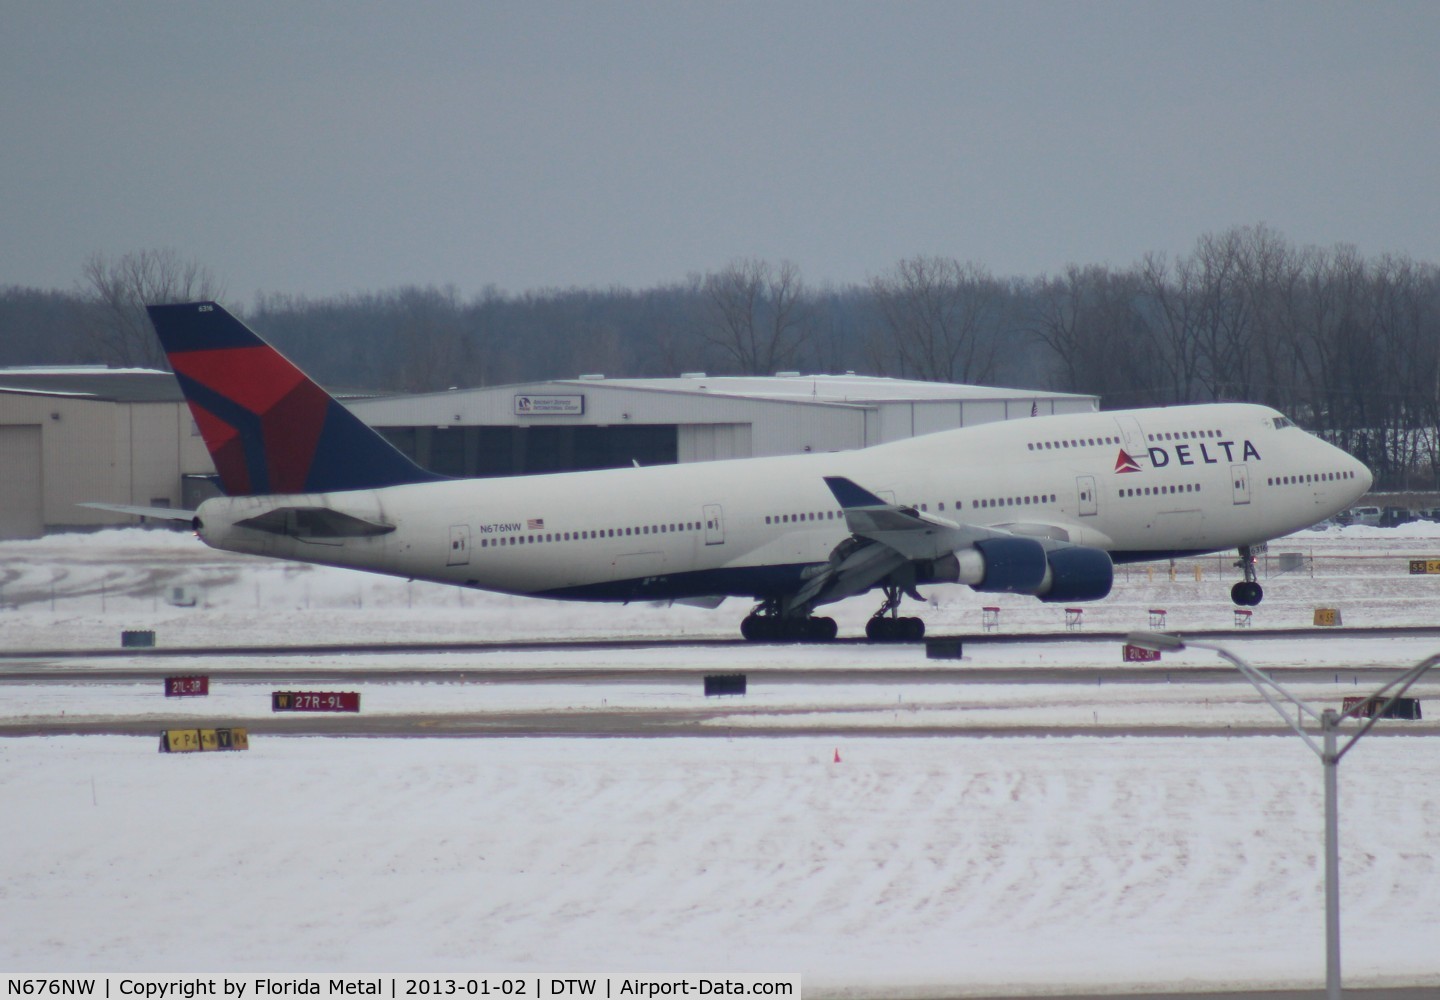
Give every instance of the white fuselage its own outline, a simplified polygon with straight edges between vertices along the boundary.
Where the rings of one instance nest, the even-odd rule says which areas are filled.
[[[1371,473],[1350,455],[1295,427],[1267,406],[1215,404],[1023,419],[949,431],[856,451],[484,480],[456,480],[332,494],[217,498],[198,510],[201,538],[219,548],[519,594],[604,600],[770,595],[794,586],[851,534],[824,477],[841,475],[888,501],[917,508],[942,519],[1105,549],[1118,562],[1225,549],[1267,541],[1318,522],[1352,504],[1370,488]],[[235,524],[284,506],[330,508],[395,530],[367,537],[304,540]]]

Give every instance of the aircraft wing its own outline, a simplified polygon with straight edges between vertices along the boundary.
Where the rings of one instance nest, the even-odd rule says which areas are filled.
[[[884,545],[909,560],[924,560],[940,558],[984,539],[1012,537],[1011,533],[989,528],[959,524],[928,513],[890,503],[843,477],[825,477],[825,482],[841,506],[851,532],[857,536]]]
[[[825,482],[841,506],[852,536],[836,547],[827,563],[817,566],[803,587],[786,601],[790,607],[802,607],[817,601],[827,604],[863,592],[915,562],[937,559],[986,537],[1003,534],[988,529],[965,526],[906,507],[891,504],[844,477],[825,477]]]
[[[852,535],[833,550],[827,563],[814,567],[807,582],[785,602],[790,609],[832,602],[863,592],[887,579],[918,599],[914,584],[934,573],[930,563],[992,541],[1030,539],[1047,551],[1070,546],[1067,527],[1043,522],[1019,522],[999,528],[960,524],[916,509],[890,503],[845,477],[825,477],[825,482],[841,506]]]

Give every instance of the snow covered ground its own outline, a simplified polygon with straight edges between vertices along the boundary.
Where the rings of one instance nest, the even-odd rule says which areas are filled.
[[[123,628],[154,628],[163,645],[187,646],[217,641],[271,643],[653,637],[734,638],[750,605],[734,598],[713,611],[686,606],[591,605],[507,597],[368,574],[245,557],[209,549],[186,532],[126,530],[0,543],[0,647],[46,649],[114,647]],[[1273,543],[1259,565],[1267,598],[1253,613],[1254,628],[1308,627],[1315,607],[1338,607],[1346,625],[1434,624],[1438,577],[1409,577],[1406,559],[1440,555],[1440,524],[1423,522],[1392,529],[1361,527],[1302,532]],[[1169,629],[1229,628],[1233,621],[1228,589],[1237,578],[1231,553],[1178,562],[1172,577],[1168,563],[1119,567],[1113,596],[1085,608],[1085,629],[1121,631],[1146,627],[1148,608],[1166,608]],[[999,606],[1003,632],[1052,631],[1064,628],[1064,608],[1021,596],[977,594],[964,586],[922,588],[932,605],[922,612],[931,634],[980,631],[982,606]],[[866,595],[823,609],[838,620],[842,635],[860,635],[880,596]],[[176,586],[189,588],[199,600],[199,608],[172,608],[165,596]],[[1303,568],[1281,573],[1283,553],[1294,553]]]
[[[18,971],[803,972],[807,993],[961,993],[1311,985],[1323,980],[1321,769],[1295,737],[1182,738],[1108,736],[1102,727],[1182,721],[1215,728],[1270,719],[1246,685],[1226,685],[775,685],[753,682],[745,706],[904,726],[907,720],[1097,726],[1096,735],[1066,738],[734,737],[743,720],[718,721],[715,739],[340,739],[257,737],[247,753],[163,757],[153,737],[0,738],[0,968]],[[123,531],[0,544],[0,649],[114,649],[122,628],[154,628],[165,645],[665,635],[732,636],[746,608],[590,607],[506,598],[217,554],[183,534]],[[1342,877],[1346,984],[1440,984],[1440,752],[1431,735],[1367,739],[1341,767]],[[1409,577],[1406,559],[1440,555],[1440,530],[1425,526],[1308,532],[1274,544],[1258,627],[1301,627],[1319,606],[1340,608],[1346,625],[1435,624],[1440,577]],[[915,647],[710,648],[379,656],[371,664],[424,663],[449,669],[691,665],[704,669],[925,664]],[[362,685],[366,713],[696,704],[698,693],[661,679],[652,684]],[[1122,573],[1113,598],[1086,610],[1086,630],[1145,628],[1150,607],[1166,607],[1170,629],[1230,626],[1228,559],[1214,558]],[[109,714],[248,717],[269,710],[254,684],[167,704],[152,684],[0,684],[0,718]],[[1432,639],[1354,640],[1337,633],[1318,639],[1236,640],[1233,648],[1262,666],[1334,666],[1338,683],[1305,685],[1304,695],[1331,704],[1356,690],[1345,667],[1408,664],[1440,649]],[[1006,632],[1059,630],[1061,608],[937,587],[925,616],[933,632],[978,631],[981,605],[1000,605]],[[1120,663],[1111,643],[970,646],[967,663],[987,666],[1066,665],[1098,675]],[[865,597],[838,608],[842,632],[857,633],[877,602]],[[224,666],[313,667],[317,658],[226,658]],[[164,599],[173,585],[194,588],[199,607],[174,608]],[[1166,666],[1215,665],[1211,653],[1167,655]],[[1277,574],[1281,551],[1311,558],[1299,571]],[[37,666],[13,659],[0,672]]]

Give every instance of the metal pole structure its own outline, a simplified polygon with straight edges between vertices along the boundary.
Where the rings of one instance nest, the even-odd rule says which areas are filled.
[[[1179,651],[1191,647],[1208,649],[1234,665],[1280,717],[1320,758],[1324,770],[1325,824],[1326,1000],[1342,1000],[1341,970],[1339,864],[1338,831],[1338,768],[1340,761],[1406,691],[1429,669],[1440,662],[1440,654],[1435,654],[1416,664],[1347,711],[1339,714],[1332,708],[1319,711],[1296,696],[1283,686],[1219,644],[1201,641],[1186,641],[1179,633],[1135,632],[1127,636],[1127,643],[1156,651]],[[1357,717],[1368,703],[1374,713],[1343,747],[1337,747],[1339,725],[1346,720]],[[1322,742],[1319,746],[1301,724],[1304,715],[1320,722]],[[1296,718],[1292,720],[1268,688],[1272,689],[1298,709]],[[1398,684],[1398,689],[1380,704],[1379,699]]]
[[[1338,840],[1338,771],[1339,759],[1336,752],[1339,717],[1334,709],[1326,709],[1322,716],[1324,752],[1322,758],[1324,770],[1325,818],[1326,978],[1327,1000],[1341,1000],[1342,991],[1341,978],[1339,863]]]

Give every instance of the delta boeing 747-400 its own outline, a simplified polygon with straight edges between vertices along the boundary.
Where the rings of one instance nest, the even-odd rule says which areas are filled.
[[[835,637],[836,623],[815,609],[877,588],[885,599],[866,629],[871,639],[919,639],[924,623],[897,613],[904,595],[916,598],[919,585],[949,583],[1067,603],[1100,600],[1110,592],[1114,564],[1237,549],[1244,578],[1231,591],[1236,605],[1260,603],[1251,548],[1322,520],[1354,504],[1371,486],[1371,473],[1360,462],[1265,406],[1226,403],[1029,418],[951,430],[851,451],[490,479],[450,479],[418,467],[217,303],[154,305],[148,310],[227,493],[188,513],[113,506],[109,509],[191,519],[199,537],[216,548],[507,593],[586,601],[683,601],[714,604],[732,595],[756,602],[741,631],[749,639],[822,641]]]

